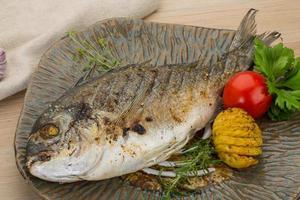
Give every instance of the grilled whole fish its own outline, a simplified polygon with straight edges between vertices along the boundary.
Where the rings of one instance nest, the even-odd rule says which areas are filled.
[[[137,171],[156,164],[167,159],[175,152],[182,148],[193,136],[196,131],[203,128],[212,118],[218,106],[218,98],[226,80],[236,72],[246,70],[251,62],[253,47],[253,40],[256,35],[254,18],[256,11],[252,8],[243,19],[236,33],[228,53],[217,59],[202,55],[197,63],[182,65],[171,65],[159,67],[155,67],[145,64],[127,66],[112,70],[95,79],[82,84],[70,90],[55,102],[39,117],[34,126],[27,145],[27,166],[31,174],[42,179],[55,182],[72,182],[82,180],[101,180]],[[268,44],[280,36],[277,32],[257,36]]]

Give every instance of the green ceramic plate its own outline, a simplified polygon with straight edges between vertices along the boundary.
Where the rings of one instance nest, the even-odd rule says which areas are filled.
[[[33,75],[26,94],[25,101],[16,132],[15,143],[16,162],[20,172],[25,179],[34,189],[38,194],[46,199],[74,199],[78,200],[89,199],[105,200],[114,199],[120,200],[151,199],[161,199],[161,192],[144,191],[139,188],[131,186],[123,182],[119,177],[103,181],[89,182],[79,182],[67,184],[50,183],[31,176],[26,169],[25,164],[26,142],[34,122],[49,103],[55,100],[67,90],[83,75],[82,66],[73,62],[73,55],[76,50],[74,43],[68,37],[64,37],[50,48],[42,57],[38,67]],[[218,56],[227,52],[236,31],[231,30],[217,29],[169,24],[151,23],[136,19],[129,19],[119,18],[106,20],[95,24],[78,35],[82,38],[94,42],[96,38],[102,37],[106,39],[113,54],[122,61],[122,65],[149,61],[154,65],[188,63],[196,61],[199,55],[208,51]],[[255,200],[280,199],[296,199],[300,189],[300,114],[289,121],[276,123],[265,120],[261,123],[264,139],[263,154],[259,165],[249,170],[234,172],[233,178],[215,185],[209,185],[200,192],[188,194],[184,197],[178,197],[178,199],[251,199]]]

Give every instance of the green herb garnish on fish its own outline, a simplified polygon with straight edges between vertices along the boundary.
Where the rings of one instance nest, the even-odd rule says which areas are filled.
[[[212,166],[220,163],[221,161],[214,157],[215,152],[210,140],[210,138],[204,140],[200,140],[187,146],[185,151],[183,153],[183,159],[179,162],[181,163],[180,167],[174,169],[175,173],[176,173],[176,177],[171,179],[167,181],[160,179],[165,191],[163,199],[167,200],[171,199],[171,193],[177,194],[181,194],[179,186],[183,183],[188,180],[190,174],[194,174],[196,176],[199,170],[203,170],[207,173],[209,173],[208,168]]]
[[[67,33],[69,37],[77,46],[76,50],[77,54],[74,55],[73,59],[75,62],[79,62],[84,61],[85,65],[82,71],[86,71],[90,70],[93,66],[96,66],[96,70],[100,72],[104,72],[109,70],[119,65],[120,61],[117,59],[115,57],[112,53],[108,45],[108,42],[103,38],[97,38],[96,41],[91,41],[80,39],[76,33],[77,32],[71,31]]]

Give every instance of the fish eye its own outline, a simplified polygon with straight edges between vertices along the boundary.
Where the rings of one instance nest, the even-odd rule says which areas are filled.
[[[59,128],[53,124],[47,124],[43,126],[39,131],[42,137],[46,139],[49,138],[57,136],[59,132]]]

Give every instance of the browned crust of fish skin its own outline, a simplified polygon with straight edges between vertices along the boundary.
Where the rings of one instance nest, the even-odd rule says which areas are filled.
[[[137,145],[133,145],[127,146],[121,145],[121,148],[123,152],[124,153],[132,157],[135,157],[137,155],[136,152],[136,151],[140,151],[140,147]]]
[[[145,116],[145,121],[148,122],[152,122],[153,120],[153,118],[149,116],[147,116],[146,118]]]
[[[204,98],[208,98],[209,97],[207,91],[203,90],[201,90],[200,93],[199,91],[200,97]]]
[[[81,103],[77,104],[78,109],[79,108],[78,112],[76,112],[75,116],[75,120],[90,119],[92,114],[92,110],[93,111],[91,106],[87,103]]]
[[[197,102],[194,98],[200,95],[195,93],[198,93],[193,91],[195,90],[190,86],[186,87],[188,88],[182,89],[181,89],[180,93],[175,93],[174,95],[173,91],[170,91],[170,94],[167,96],[171,99],[167,102],[166,107],[170,109],[168,110],[170,114],[170,120],[174,121],[177,123],[181,123],[185,121],[186,121],[190,111],[191,111]],[[161,102],[159,100],[157,103],[157,107],[159,107]],[[177,99],[181,99],[178,103]],[[164,113],[161,114],[165,115]],[[159,113],[160,112],[156,113],[159,114]]]
[[[113,96],[109,96],[111,97],[108,97],[107,102],[107,111],[110,112],[114,112],[115,107],[117,106],[118,102],[117,98]]]
[[[132,125],[138,121],[143,128],[136,131],[145,134],[150,127],[154,127],[161,123],[175,124],[182,123],[186,120],[192,109],[202,101],[206,102],[211,97],[207,93],[208,83],[202,79],[204,70],[192,63],[190,66],[177,66],[156,68],[154,71],[152,67],[146,66],[136,67],[129,67],[118,72],[107,72],[104,77],[83,85],[76,88],[73,97],[67,97],[63,102],[69,103],[70,101],[75,103],[82,101],[81,94],[90,94],[84,97],[84,101],[89,103],[95,111],[107,112],[115,116],[121,115],[130,104],[134,102],[134,110],[133,115],[127,116],[126,111],[122,119],[118,119],[118,124],[112,122],[117,120],[113,119],[108,116],[104,116],[100,127],[102,127],[107,140],[112,143],[124,135],[127,136],[127,131],[123,131],[129,128],[132,130]],[[138,99],[138,103],[135,102],[138,94],[143,94],[142,98]],[[145,118],[150,117],[156,120],[150,123],[151,120]],[[143,87],[147,87],[149,91],[143,91]]]
[[[116,140],[117,142],[118,137],[123,136],[124,134],[124,128],[120,127],[122,126],[117,125],[111,121],[105,120],[105,123],[104,121],[102,126],[104,131],[104,132],[106,135],[105,139],[111,144],[113,144]]]
[[[95,137],[94,139],[98,144],[100,141],[100,137]]]
[[[183,119],[180,118],[178,114],[176,114],[176,111],[172,108],[170,108],[170,112],[172,117],[175,121],[179,123],[183,122]]]

